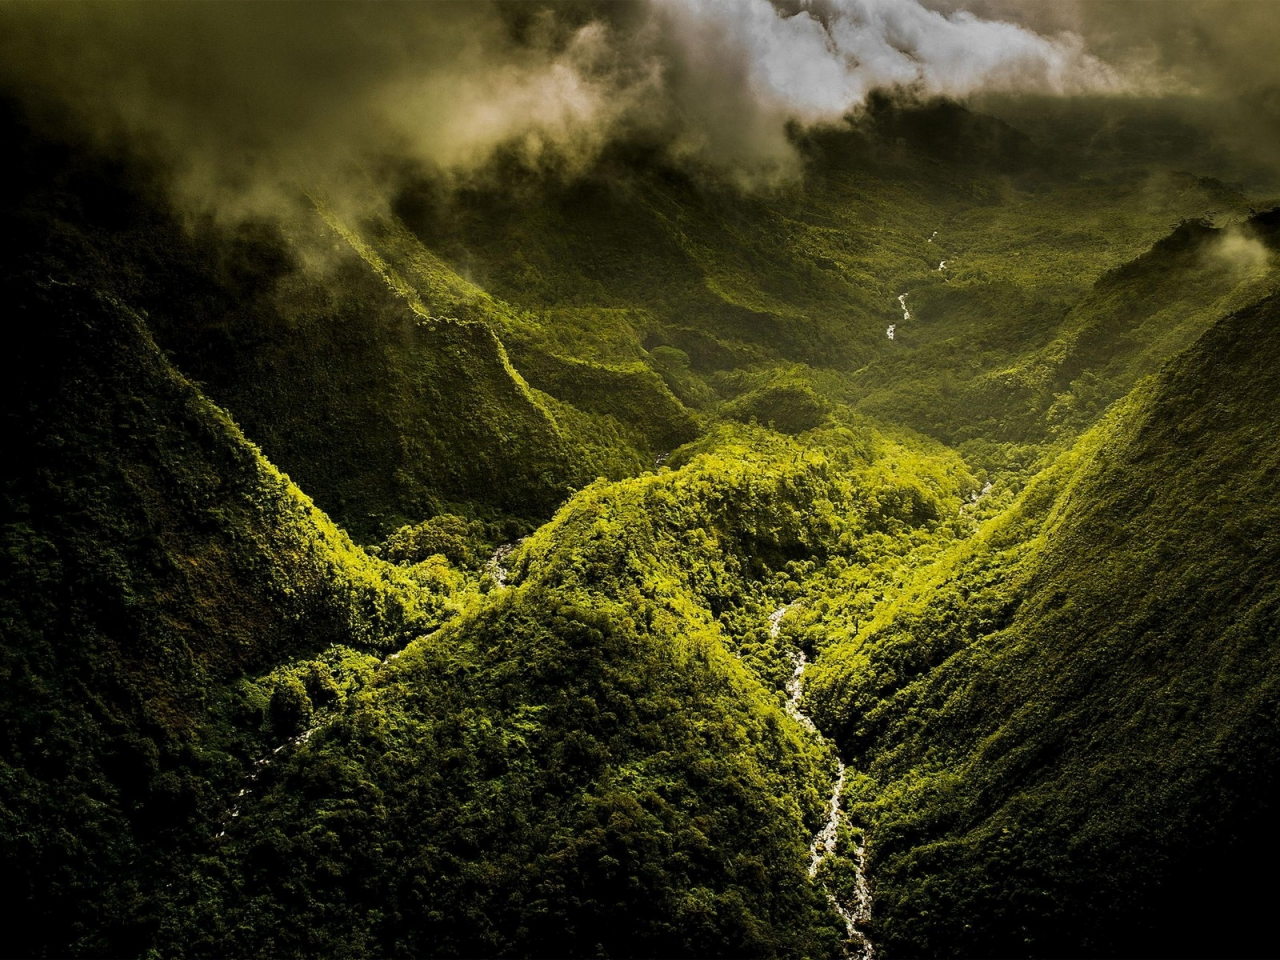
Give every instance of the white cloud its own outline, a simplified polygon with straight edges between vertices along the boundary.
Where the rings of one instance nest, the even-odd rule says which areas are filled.
[[[874,87],[905,86],[926,95],[1017,89],[1066,93],[1124,89],[1118,73],[1088,53],[1075,34],[1042,35],[1013,23],[927,8],[915,0],[818,1],[785,12],[766,0],[655,0],[640,6],[554,7],[536,14],[521,5],[449,4],[188,4],[132,5],[12,4],[0,6],[0,80],[27,93],[37,89],[76,110],[94,131],[148,136],[170,146],[187,192],[226,209],[269,195],[268,178],[340,183],[350,171],[391,156],[461,174],[479,167],[500,148],[514,149],[532,163],[579,170],[613,140],[640,137],[678,157],[751,181],[787,175],[797,168],[787,126],[833,121],[857,107]]]

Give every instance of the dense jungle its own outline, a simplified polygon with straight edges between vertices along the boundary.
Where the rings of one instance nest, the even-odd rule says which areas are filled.
[[[925,66],[903,83],[864,50],[839,62],[867,88],[829,114],[733,114],[758,76],[709,91],[688,43],[662,62],[670,114],[630,113],[593,139],[577,111],[547,117],[539,65],[578,95],[608,81],[612,105],[656,83],[617,36],[701,38],[725,56],[735,30],[824,27],[835,50],[906,15],[959,32],[966,63],[1011,44],[973,31],[993,24],[1055,46],[1055,35],[1020,4],[684,4],[391,5],[397,26],[426,17],[425,37],[484,37],[485,69],[436,45],[470,111],[504,101],[501,135],[454,156],[449,124],[414,113],[427,152],[392,137],[341,168],[294,161],[297,143],[334,144],[338,124],[282,126],[293,62],[308,62],[307,102],[368,81],[346,61],[269,53],[288,34],[307,52],[349,43],[394,60],[405,51],[365,41],[363,7],[297,4],[4,6],[0,103],[5,330],[0,478],[0,863],[6,876],[5,957],[1187,957],[1271,955],[1269,870],[1280,853],[1280,180],[1273,152],[1278,87],[1178,88],[947,86],[922,38],[892,41]],[[1220,17],[1227,5],[1128,4],[1123,17]],[[1260,39],[1280,37],[1280,9],[1239,4]],[[162,28],[177,53],[156,62],[143,41]],[[740,144],[774,122],[762,161]]]

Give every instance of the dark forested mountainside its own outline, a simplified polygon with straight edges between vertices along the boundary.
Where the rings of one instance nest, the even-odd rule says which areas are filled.
[[[867,956],[1000,956],[1265,954],[1265,903],[1248,878],[1276,846],[1269,801],[1276,772],[1274,539],[1276,217],[1213,176],[1077,153],[951,103],[884,102],[838,128],[796,135],[804,181],[756,194],[695,178],[641,151],[616,149],[575,180],[536,176],[515,163],[463,185],[406,179],[392,207],[360,218],[315,194],[278,219],[231,224],[171,207],[161,166],[32,128],[16,106],[4,114],[18,162],[2,193],[5,231],[23,240],[1,270],[13,339],[3,356],[6,429],[2,462],[0,856],[25,893],[5,908],[12,955]],[[1212,944],[1185,938],[1184,917],[1210,910]]]
[[[440,621],[443,600],[404,571],[366,556],[248,442],[230,420],[166,363],[136,313],[104,293],[30,270],[3,278],[11,324],[23,332],[3,355],[6,426],[4,484],[0,489],[2,650],[4,868],[22,891],[6,905],[11,950],[18,956],[50,952],[120,953],[144,949],[160,904],[160,890],[206,846],[249,757],[265,748],[280,698],[241,686],[242,678],[266,673],[284,662],[339,646],[377,655]]]
[[[447,318],[430,319],[393,288],[345,237],[316,214],[307,222],[284,225],[256,220],[227,229],[206,220],[186,223],[159,192],[158,170],[143,165],[87,161],[78,147],[45,142],[27,131],[20,117],[9,116],[9,133],[23,148],[11,184],[14,194],[6,219],[15,233],[32,238],[20,258],[45,275],[109,292],[148,317],[148,327],[161,345],[217,401],[228,407],[274,462],[279,463],[359,538],[376,541],[397,526],[440,512],[451,503],[529,522],[552,511],[573,485],[589,480],[582,453],[516,371],[490,328],[453,309]]]

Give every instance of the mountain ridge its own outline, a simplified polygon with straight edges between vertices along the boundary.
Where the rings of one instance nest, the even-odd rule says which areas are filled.
[[[611,158],[572,184],[522,173],[505,191],[480,180],[446,195],[411,177],[390,211],[345,219],[315,200],[272,222],[187,218],[169,202],[156,169],[38,135],[7,114],[24,162],[5,193],[4,223],[25,242],[0,279],[20,337],[1,359],[6,420],[0,584],[3,861],[27,892],[5,906],[15,954],[846,956],[869,938],[879,955],[1260,955],[1266,894],[1248,879],[1280,845],[1267,796],[1280,765],[1275,719],[1275,475],[1276,219],[1216,180],[1091,159],[1085,167],[955,104],[884,105],[876,118],[812,135],[805,183],[747,195],[638,158]],[[1183,917],[1208,903],[1221,921],[1207,940],[1185,941]],[[863,890],[873,896],[854,936],[845,923]],[[1214,875],[1214,890],[1181,885],[1197,869]],[[825,740],[794,711],[800,696]]]

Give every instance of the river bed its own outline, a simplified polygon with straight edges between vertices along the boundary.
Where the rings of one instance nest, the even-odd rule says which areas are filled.
[[[846,924],[848,955],[857,960],[874,960],[874,947],[860,928],[870,920],[872,898],[864,867],[865,851],[863,845],[854,845],[851,858],[855,866],[855,885],[853,902],[844,902],[824,883],[829,901]],[[837,773],[828,807],[828,818],[812,840],[810,847],[809,877],[815,878],[823,861],[837,851],[837,834],[847,770],[837,755]],[[802,650],[792,656],[794,671],[785,688],[787,695],[786,712],[819,741],[826,741],[800,705],[803,692],[803,675],[808,665],[808,658]],[[777,638],[782,620],[790,608],[783,605],[769,616],[770,637]]]

